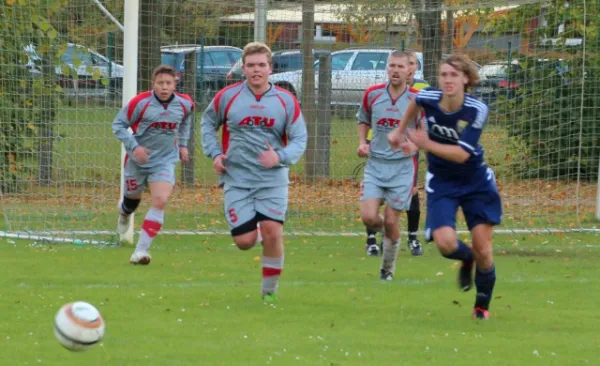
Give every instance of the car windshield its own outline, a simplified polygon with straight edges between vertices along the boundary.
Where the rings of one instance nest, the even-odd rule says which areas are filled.
[[[161,63],[166,65],[170,65],[174,67],[176,66],[177,58],[177,54],[173,53],[163,53],[161,56]]]

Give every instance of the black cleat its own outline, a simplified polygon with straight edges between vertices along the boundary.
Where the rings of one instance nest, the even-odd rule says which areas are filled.
[[[368,256],[378,256],[380,252],[380,248],[378,244],[370,244],[372,245],[367,245],[366,250]]]
[[[385,281],[389,281],[393,280],[393,274],[390,272],[384,269],[381,269],[380,272],[380,279]]]
[[[473,309],[473,319],[478,320],[489,320],[490,316],[489,311],[478,307],[477,307]]]
[[[474,261],[463,261],[461,266],[459,272],[458,280],[460,288],[463,292],[467,292],[472,288],[473,284],[473,280],[472,273]]]
[[[412,255],[415,256],[419,256],[423,255],[423,249],[419,240],[415,239],[411,240],[408,240],[408,247],[411,252]]]

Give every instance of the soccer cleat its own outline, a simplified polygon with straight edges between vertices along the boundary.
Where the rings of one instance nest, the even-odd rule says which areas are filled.
[[[122,236],[126,234],[129,228],[130,224],[130,215],[127,215],[119,214],[117,229],[118,230],[118,234]]]
[[[381,269],[380,272],[380,279],[382,280],[389,281],[393,280],[393,274],[390,272],[384,269]]]
[[[372,244],[367,246],[366,251],[368,256],[378,256],[380,252],[380,248],[378,244]]]
[[[467,292],[472,288],[473,282],[472,273],[473,265],[474,261],[463,261],[461,266],[459,272],[458,280],[460,288],[463,292]]]
[[[411,240],[408,240],[408,247],[411,252],[412,255],[415,256],[419,256],[423,255],[423,249],[419,240],[415,239]]]
[[[147,265],[149,264],[151,260],[151,256],[148,252],[140,251],[135,251],[132,255],[129,262],[132,264],[136,264]]]
[[[277,300],[275,293],[266,293],[262,295],[263,302],[266,303],[271,304],[276,302]]]
[[[489,311],[479,307],[475,307],[473,310],[473,319],[478,320],[489,320],[490,316]]]

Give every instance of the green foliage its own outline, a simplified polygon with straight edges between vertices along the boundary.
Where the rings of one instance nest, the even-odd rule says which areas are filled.
[[[500,100],[498,104],[500,114],[505,116],[509,123],[509,136],[518,137],[528,145],[529,156],[523,157],[527,164],[521,164],[520,176],[531,178],[543,178],[576,179],[579,173],[583,180],[594,181],[598,178],[598,167],[600,156],[600,109],[596,106],[600,98],[600,55],[590,54],[585,61],[580,56],[569,60],[541,60],[537,58],[526,58],[519,60],[524,68],[522,72],[512,75],[521,86],[516,98]]]
[[[8,2],[0,4],[0,9],[6,18],[0,25],[0,41],[3,50],[0,54],[0,62],[3,66],[3,76],[0,87],[0,190],[4,192],[17,190],[19,181],[28,179],[21,168],[20,159],[25,154],[30,153],[34,147],[28,141],[33,137],[38,137],[39,128],[43,124],[45,128],[53,122],[55,109],[47,108],[56,103],[57,94],[54,67],[47,67],[56,60],[52,51],[57,37],[57,32],[50,24],[41,7],[39,1],[17,2]],[[41,68],[33,63],[26,51],[26,46],[31,43],[40,44],[38,52],[44,61]]]

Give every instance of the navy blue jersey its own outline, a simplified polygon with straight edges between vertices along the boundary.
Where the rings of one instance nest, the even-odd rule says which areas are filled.
[[[434,175],[449,179],[470,176],[480,176],[488,170],[484,160],[484,150],[479,143],[480,136],[488,115],[488,106],[469,94],[465,94],[464,103],[460,109],[451,113],[444,112],[439,105],[443,93],[436,89],[425,89],[420,92],[415,99],[417,105],[424,109],[429,138],[433,141],[443,144],[458,145],[471,155],[465,163],[455,163],[437,156],[431,153],[427,153],[428,165],[428,171]]]

